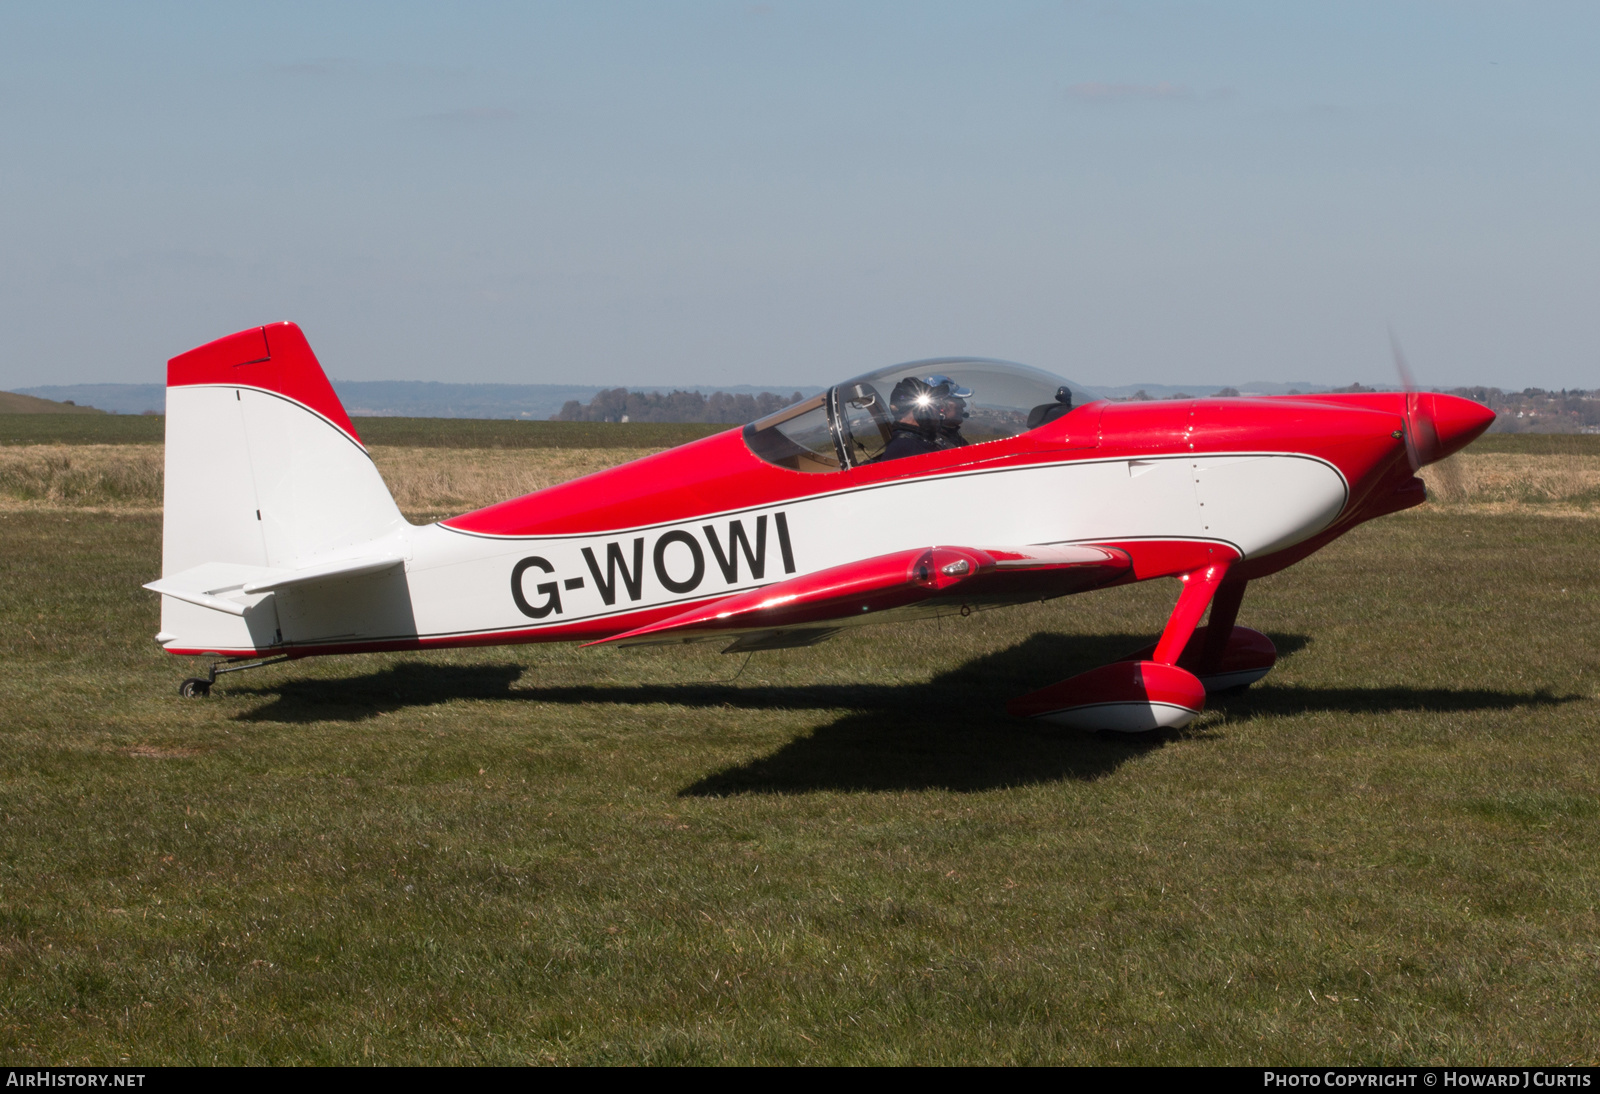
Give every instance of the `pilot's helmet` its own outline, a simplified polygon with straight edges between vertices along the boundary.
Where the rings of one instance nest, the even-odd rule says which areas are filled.
[[[966,401],[972,397],[973,391],[961,385],[949,377],[941,374],[935,374],[920,378],[928,386],[936,403],[941,404],[944,408],[958,411],[960,419],[966,419],[969,415]],[[946,424],[953,427],[959,423],[950,423],[947,419]]]
[[[930,424],[937,419],[937,401],[930,385],[917,377],[906,377],[898,382],[892,390],[890,398],[891,410],[896,418],[902,418],[910,412],[919,424]]]
[[[923,377],[906,377],[897,383],[891,392],[890,403],[892,408],[901,413],[914,407],[929,407],[948,400],[966,400],[974,393],[947,376],[936,374]]]
[[[930,428],[938,428],[942,419],[941,408],[954,406],[964,420],[968,415],[965,400],[972,396],[972,391],[958,384],[948,376],[934,374],[923,377],[906,377],[897,383],[891,393],[890,404],[895,417],[902,418],[909,412],[918,424]]]

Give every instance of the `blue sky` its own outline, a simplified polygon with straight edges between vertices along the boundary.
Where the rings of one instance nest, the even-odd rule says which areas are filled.
[[[303,325],[331,375],[342,378],[578,383],[821,383],[899,360],[961,353],[1017,359],[1090,383],[1392,380],[1386,329],[1392,322],[1422,383],[1600,388],[1600,64],[1600,5],[1571,3],[765,3],[681,4],[4,5],[0,29],[0,385],[159,380],[166,357],[240,327],[288,317]]]

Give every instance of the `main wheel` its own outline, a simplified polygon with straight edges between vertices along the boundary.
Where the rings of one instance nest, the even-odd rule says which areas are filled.
[[[188,699],[201,698],[209,696],[211,685],[208,680],[201,678],[187,678],[179,686],[178,691],[181,697]]]

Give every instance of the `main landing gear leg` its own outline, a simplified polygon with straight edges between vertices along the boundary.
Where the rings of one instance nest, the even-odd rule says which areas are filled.
[[[1229,562],[1217,562],[1182,576],[1182,591],[1161,637],[1154,648],[1014,700],[1007,708],[1015,715],[1031,717],[1074,728],[1134,732],[1185,726],[1204,709],[1206,689],[1198,677],[1176,663],[1187,651],[1200,620],[1227,574]]]
[[[1225,580],[1218,589],[1213,599],[1196,671],[1203,679],[1217,671],[1221,666],[1224,655],[1234,631],[1237,618],[1247,584],[1247,580],[1229,581]]]
[[[1275,665],[1276,649],[1267,635],[1235,623],[1247,584],[1246,580],[1228,577],[1218,586],[1212,600],[1208,624],[1195,629],[1175,662],[1176,666],[1197,675],[1208,694],[1240,691],[1264,676]],[[1162,661],[1156,654],[1157,645],[1153,644],[1123,657],[1122,661]]]
[[[208,697],[218,675],[246,670],[283,662],[291,659],[290,655],[286,654],[280,656],[252,661],[246,658],[238,658],[216,661],[211,664],[205,677],[193,677],[183,680],[178,688],[179,695],[187,699]]]
[[[1235,624],[1247,581],[1224,581],[1216,594],[1207,626],[1200,629],[1177,663],[1196,672],[1210,694],[1242,691],[1261,678],[1276,664],[1276,649],[1270,638],[1261,632]]]
[[[1222,584],[1228,568],[1228,562],[1219,562],[1182,576],[1182,592],[1151,657],[1152,662],[1170,666],[1176,665],[1189,643],[1206,609]]]

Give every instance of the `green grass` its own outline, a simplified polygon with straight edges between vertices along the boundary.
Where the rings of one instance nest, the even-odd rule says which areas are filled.
[[[1474,441],[1467,451],[1474,454],[1503,453],[1535,455],[1600,455],[1600,434],[1580,434],[1488,433]]]
[[[75,414],[0,414],[0,446],[80,444],[161,444],[164,440],[164,417],[149,415]]]
[[[759,654],[746,665],[713,652],[533,647],[308,661],[224,678],[209,701],[180,701],[173,689],[190,667],[156,650],[156,598],[137,587],[158,572],[159,522],[152,516],[10,513],[0,520],[0,1052],[18,1063],[471,1062],[1591,1062],[1600,1052],[1600,768],[1600,521],[1410,514],[1377,522],[1249,591],[1242,620],[1274,635],[1284,656],[1267,681],[1214,707],[1190,730],[1147,741],[1062,734],[1007,719],[1003,701],[1140,645],[1159,628],[1175,591],[1166,581],[898,631],[871,628],[809,650]]]

